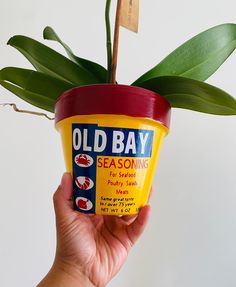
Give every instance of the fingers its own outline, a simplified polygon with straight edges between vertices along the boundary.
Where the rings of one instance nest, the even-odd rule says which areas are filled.
[[[135,221],[136,217],[137,219],[138,214],[134,214],[136,215],[126,215],[121,217],[122,220],[128,224],[130,224]]]
[[[146,226],[150,215],[150,211],[151,209],[150,205],[145,205],[141,210],[134,222],[127,226],[127,233],[132,245],[136,243],[136,242],[143,232]]]
[[[133,222],[134,222],[138,215],[137,214],[135,215],[126,215],[121,217],[123,221],[124,220],[126,223],[131,224]],[[149,204],[153,194],[153,189],[152,187],[149,194],[148,203]]]
[[[57,216],[61,216],[71,213],[73,204],[72,203],[72,179],[70,174],[68,173],[64,173],[62,177],[60,186],[58,188],[54,194],[53,201],[54,199],[54,207],[56,215]]]

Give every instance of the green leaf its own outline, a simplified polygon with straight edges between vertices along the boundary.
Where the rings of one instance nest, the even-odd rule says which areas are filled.
[[[1,85],[22,99],[30,103],[35,106],[39,107],[48,111],[53,112],[55,103],[57,98],[65,91],[74,87],[74,86],[68,83],[48,75],[42,74],[42,73],[26,69],[17,68],[13,67],[8,67],[0,70],[0,85]]]
[[[107,79],[107,70],[102,66],[96,63],[86,59],[75,56],[74,54],[68,45],[63,42],[56,33],[51,27],[47,26],[43,31],[43,35],[44,39],[55,41],[61,44],[64,48],[70,59],[81,67],[87,70],[97,78],[98,78],[101,83],[106,83]]]
[[[83,85],[94,84],[99,82],[99,80],[86,70],[52,49],[46,46],[35,40],[25,36],[18,35],[11,38],[8,42],[8,44],[15,48],[23,54],[31,63],[35,67],[37,71],[56,77],[74,85],[78,86]]]
[[[236,48],[236,24],[221,24],[199,34],[183,44],[169,55],[155,67],[143,75],[133,83],[135,85],[152,78],[159,77],[157,76],[173,75],[186,77],[202,81],[204,81],[208,78],[217,70]]]
[[[160,77],[154,78],[142,83],[138,86],[151,90],[158,93],[164,97],[170,103],[172,107],[192,110],[205,113],[220,115],[236,115],[236,100],[228,94],[218,88],[200,81],[195,80],[187,78],[175,76],[164,76]]]

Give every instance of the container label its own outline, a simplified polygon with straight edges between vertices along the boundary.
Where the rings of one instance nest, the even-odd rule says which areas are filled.
[[[73,184],[75,209],[87,213],[101,213],[126,214],[131,211],[138,212],[138,204],[136,199],[141,191],[146,173],[152,153],[153,135],[153,130],[148,130],[121,128],[102,127],[95,124],[72,124],[72,147],[73,169]]]

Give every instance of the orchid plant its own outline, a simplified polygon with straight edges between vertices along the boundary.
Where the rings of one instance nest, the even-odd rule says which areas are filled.
[[[236,48],[236,24],[230,23],[216,26],[197,35],[179,47],[150,70],[145,73],[130,85],[146,88],[158,93],[167,99],[171,106],[175,108],[182,108],[211,114],[224,115],[236,115],[236,100],[231,96],[217,87],[208,84],[204,82],[217,70]],[[44,39],[55,41],[64,47],[68,57],[66,57],[47,46],[31,38],[20,35],[13,36],[8,42],[9,45],[15,48],[28,59],[35,69],[33,70],[14,67],[7,67],[0,70],[0,84],[5,88],[27,102],[35,106],[50,112],[54,112],[55,103],[57,99],[64,91],[78,86],[107,83],[111,83],[112,56],[111,45],[111,36],[109,14],[111,0],[107,0],[106,7],[107,61],[107,66],[106,68],[95,62],[76,56],[72,51],[59,37],[51,27],[46,27],[43,32]]]

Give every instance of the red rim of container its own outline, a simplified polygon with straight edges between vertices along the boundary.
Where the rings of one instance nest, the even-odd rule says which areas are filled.
[[[160,122],[169,129],[171,108],[169,103],[165,98],[154,92],[143,88],[132,86],[116,84],[95,84],[97,85],[81,86],[64,92],[57,100],[55,108],[55,121],[56,123],[66,118],[78,115],[106,114],[119,115],[125,115],[135,117],[142,117],[151,119]]]

